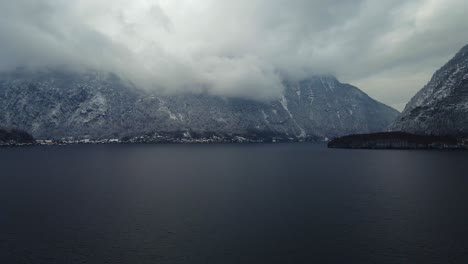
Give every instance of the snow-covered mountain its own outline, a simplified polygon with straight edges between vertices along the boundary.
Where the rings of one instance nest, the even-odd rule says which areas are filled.
[[[429,83],[420,91],[416,95],[408,104],[403,112],[392,126],[392,130],[397,131],[404,131],[419,134],[468,136],[468,45],[457,53],[455,57],[439,70],[435,73]]]
[[[397,111],[374,100],[357,88],[340,82],[332,76],[315,76],[300,82],[285,82],[286,88],[282,97],[276,101],[264,102],[238,98],[227,98],[203,94],[160,95],[138,89],[114,75],[91,71],[79,74],[66,71],[51,70],[36,72],[25,70],[18,70],[12,73],[0,74],[0,124],[7,127],[15,127],[31,132],[36,138],[60,138],[71,137],[110,138],[156,132],[184,131],[245,134],[253,132],[271,132],[298,138],[318,136],[329,137],[355,133],[365,133],[385,130],[398,115]]]

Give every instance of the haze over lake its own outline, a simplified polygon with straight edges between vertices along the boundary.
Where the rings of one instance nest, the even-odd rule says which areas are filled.
[[[323,144],[242,144],[236,145],[95,145],[84,146],[0,148],[0,263],[301,263],[463,263],[468,257],[468,232],[467,219],[468,153],[455,151],[406,151],[330,150]]]

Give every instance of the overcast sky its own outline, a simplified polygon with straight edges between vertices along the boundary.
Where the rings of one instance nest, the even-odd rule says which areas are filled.
[[[206,90],[214,94],[258,98],[277,97],[283,89],[281,80],[285,78],[297,80],[316,74],[334,74],[342,81],[356,85],[375,98],[401,110],[409,99],[430,79],[431,75],[468,42],[468,1],[462,0],[234,0],[0,0],[0,70],[5,71],[20,66],[38,67],[64,65],[95,68],[115,72],[142,86],[169,91]]]

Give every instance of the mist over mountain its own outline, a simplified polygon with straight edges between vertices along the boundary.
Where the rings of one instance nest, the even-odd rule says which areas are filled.
[[[89,71],[78,74],[74,71],[54,70],[32,71],[25,69],[20,69],[14,72],[0,74],[0,123],[6,126],[20,128],[30,132],[37,138],[64,138],[69,137],[112,138],[156,132],[166,132],[189,131],[201,133],[206,132],[229,134],[248,134],[254,132],[264,132],[280,134],[291,138],[330,137],[354,133],[376,132],[385,130],[399,113],[395,110],[374,100],[354,86],[341,83],[333,76],[316,75],[301,81],[284,81],[285,90],[279,99],[262,101],[251,99],[215,96],[205,92],[195,93],[183,93],[176,95],[166,95],[139,89],[117,75],[94,71]]]
[[[374,97],[392,106],[404,105],[415,92],[416,87],[421,87],[436,67],[466,42],[468,18],[465,13],[468,8],[468,2],[463,0],[419,0],[411,1],[397,0],[381,1],[369,0],[329,1],[313,0],[244,0],[230,1],[208,0],[132,0],[83,0],[77,1],[49,0],[0,1],[0,34],[2,41],[0,52],[0,71],[8,72],[23,66],[40,70],[46,67],[66,67],[82,72],[89,68],[105,72],[112,72],[141,88],[162,93],[175,94],[182,92],[207,93],[212,95],[263,100],[279,99],[285,89],[283,79],[300,81],[315,75],[330,74],[345,82],[355,84]]]
[[[0,33],[2,40],[0,51],[0,71],[2,75],[2,123],[25,129],[40,137],[75,136],[118,136],[140,132],[187,130],[242,132],[256,130],[274,131],[294,136],[311,135],[323,137],[385,130],[396,112],[377,103],[366,94],[399,110],[433,72],[435,66],[448,59],[466,40],[468,33],[467,0],[418,0],[410,2],[401,0],[376,1],[370,0],[331,1],[305,0],[290,1],[282,0],[197,1],[179,0],[92,1],[18,0],[0,2]],[[364,94],[350,86],[342,83],[352,83],[363,89]]]
[[[443,135],[468,136],[468,45],[463,48],[444,66],[436,72],[428,84],[414,96],[398,119],[392,126],[392,130],[405,131],[420,134]]]

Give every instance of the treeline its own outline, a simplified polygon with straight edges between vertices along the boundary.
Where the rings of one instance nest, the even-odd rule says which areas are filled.
[[[388,132],[384,133],[365,134],[355,135],[351,135],[337,138],[329,142],[328,146],[332,148],[367,149],[455,149],[466,148],[464,142],[454,137],[446,136],[417,135],[403,132]]]
[[[321,139],[315,136],[299,137],[284,134],[270,131],[256,130],[249,130],[243,133],[224,133],[205,131],[206,132],[194,131],[174,131],[166,132],[162,131],[142,134],[142,135],[125,136],[120,140],[125,143],[134,142],[163,143],[186,142],[192,140],[196,141],[206,139],[213,139],[217,142],[243,142],[241,141],[250,142],[297,142],[301,141],[312,142],[318,141]]]
[[[32,144],[36,142],[36,141],[32,135],[25,131],[17,129],[10,129],[0,128],[0,144]]]

